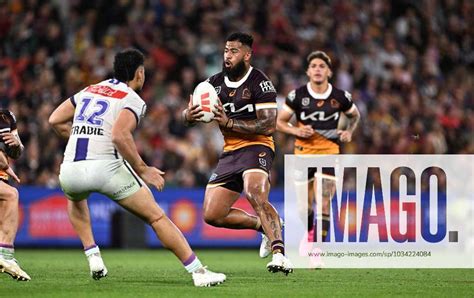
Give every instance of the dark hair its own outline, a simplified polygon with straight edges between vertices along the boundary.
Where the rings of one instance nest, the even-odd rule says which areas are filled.
[[[251,48],[252,48],[253,41],[253,37],[249,34],[241,32],[236,32],[231,34],[227,37],[226,41],[238,41],[247,46]]]
[[[332,65],[330,57],[324,52],[322,51],[312,51],[307,57],[307,66],[308,68],[312,60],[318,58],[322,60],[327,64],[330,69],[332,69]]]
[[[9,118],[10,113],[9,110],[0,109],[0,126],[1,128],[2,124],[9,126],[10,126],[11,122],[10,117]]]
[[[114,77],[118,80],[122,82],[127,82],[133,80],[136,71],[138,67],[144,65],[144,56],[139,50],[133,49],[128,49],[115,54],[113,69],[114,67]]]

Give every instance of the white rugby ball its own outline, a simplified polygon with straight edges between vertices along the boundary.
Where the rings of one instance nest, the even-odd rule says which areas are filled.
[[[214,116],[213,110],[214,111],[216,110],[215,105],[218,104],[218,96],[213,85],[206,81],[204,81],[197,85],[194,90],[193,95],[193,105],[198,105],[201,107],[203,116],[198,120],[204,122],[209,122],[213,120]]]

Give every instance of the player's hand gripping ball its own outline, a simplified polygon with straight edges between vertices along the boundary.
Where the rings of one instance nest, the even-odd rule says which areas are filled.
[[[193,105],[198,105],[201,107],[203,116],[197,120],[205,123],[213,121],[214,115],[215,105],[218,104],[218,96],[216,91],[214,87],[209,82],[205,81],[197,85],[195,89],[194,89],[192,101],[193,101]]]

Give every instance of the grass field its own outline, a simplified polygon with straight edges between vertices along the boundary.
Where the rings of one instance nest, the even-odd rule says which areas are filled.
[[[172,254],[163,250],[103,250],[102,254],[109,271],[108,277],[99,281],[92,280],[89,275],[86,259],[80,250],[33,250],[17,249],[16,255],[22,266],[32,277],[31,282],[17,282],[5,274],[0,274],[0,297],[155,297],[172,296],[176,297],[217,296],[275,297],[348,296],[376,297],[383,296],[430,296],[473,297],[474,289],[474,270],[464,269],[429,269],[396,269],[390,270],[376,269],[349,269],[297,270],[287,277],[282,274],[272,274],[266,271],[265,266],[268,260],[259,259],[256,250],[197,250],[198,257],[212,270],[226,273],[228,278],[224,284],[211,288],[195,288],[190,277]]]

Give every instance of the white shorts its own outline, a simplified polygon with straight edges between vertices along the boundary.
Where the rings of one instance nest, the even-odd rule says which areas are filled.
[[[123,160],[118,159],[116,160],[86,160],[74,162],[68,162],[61,164],[59,178],[60,184],[66,196],[71,200],[77,201],[85,199],[93,192],[97,192],[105,195],[114,200],[119,200],[132,195],[139,190],[142,186],[146,185],[143,181],[133,170],[130,165]]]

